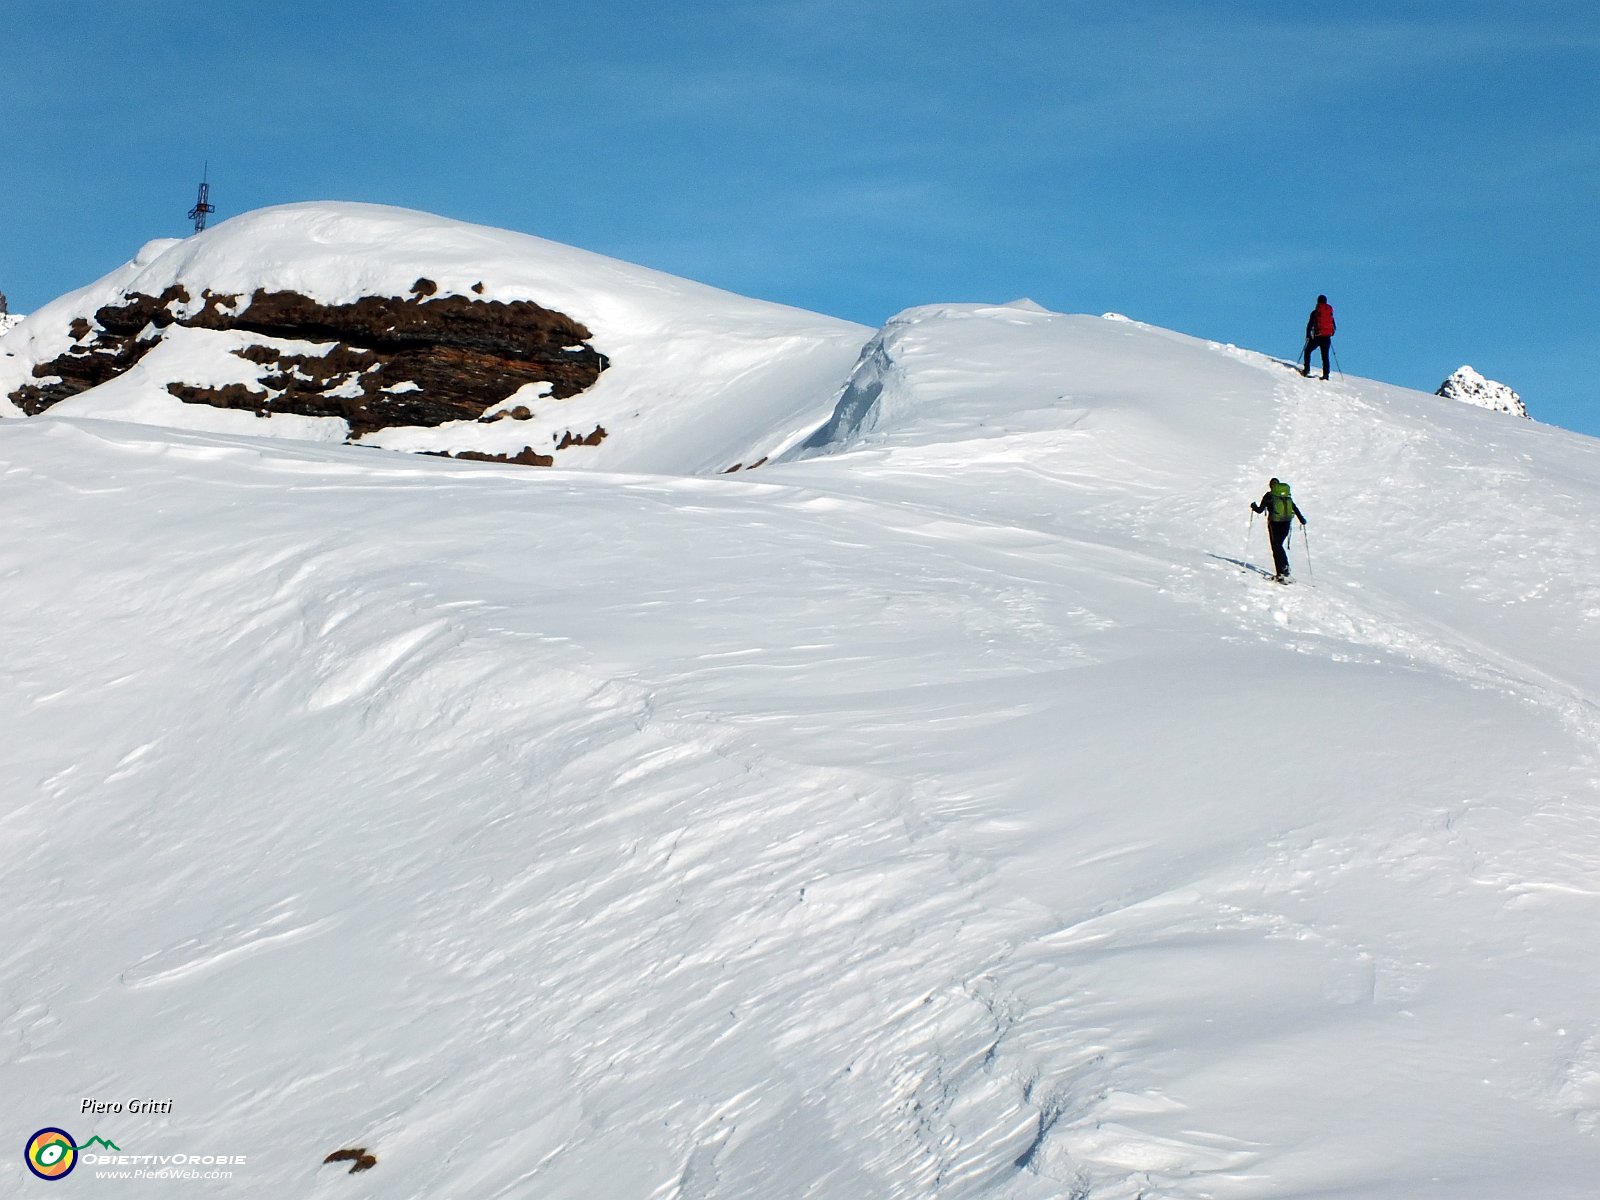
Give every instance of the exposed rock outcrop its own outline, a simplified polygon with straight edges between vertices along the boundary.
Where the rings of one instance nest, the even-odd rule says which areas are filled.
[[[576,469],[710,474],[735,461],[751,462],[819,420],[870,331],[852,323],[760,301],[540,238],[387,206],[318,201],[267,208],[230,218],[192,237],[151,240],[122,266],[34,311],[0,344],[0,418],[114,420],[237,437],[352,444],[404,453],[439,453]]]
[[[368,296],[346,304],[324,304],[295,292],[257,290],[247,298],[203,291],[197,303],[183,286],[172,286],[157,297],[134,292],[72,323],[73,348],[33,369],[35,380],[11,392],[11,401],[30,416],[125,373],[175,328],[240,331],[260,338],[232,352],[262,368],[259,386],[169,382],[166,390],[185,402],[252,411],[265,418],[277,413],[345,419],[352,439],[392,426],[432,427],[455,421],[476,420],[529,384],[545,384],[543,395],[558,401],[590,388],[609,364],[590,343],[591,331],[573,319],[529,301],[502,302],[439,294],[436,284],[419,278],[407,297]],[[284,349],[278,342],[297,343],[305,349]]]
[[[1470,366],[1464,364],[1437,388],[1437,395],[1497,411],[1512,413],[1525,418],[1529,415],[1518,393],[1506,385],[1487,379]]]

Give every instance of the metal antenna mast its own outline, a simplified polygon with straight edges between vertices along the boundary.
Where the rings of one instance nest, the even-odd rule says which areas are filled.
[[[209,185],[208,180],[209,166],[207,162],[203,179],[199,187],[197,201],[187,215],[194,223],[194,232],[199,233],[205,229],[207,216],[215,211],[215,207],[209,201]]]

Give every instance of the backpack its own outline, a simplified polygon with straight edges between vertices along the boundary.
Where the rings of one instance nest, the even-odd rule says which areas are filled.
[[[1279,523],[1286,523],[1294,519],[1295,509],[1289,485],[1280,481],[1270,486],[1268,498],[1269,520]]]

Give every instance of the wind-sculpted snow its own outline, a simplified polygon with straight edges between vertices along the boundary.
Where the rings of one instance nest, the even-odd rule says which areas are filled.
[[[1600,1027],[1592,985],[1599,930],[1600,549],[1549,533],[1600,513],[1600,455],[1592,440],[1367,381],[1308,382],[1266,357],[1136,324],[1011,306],[945,306],[902,314],[861,363],[830,433],[755,473],[694,477],[518,469],[50,416],[6,425],[0,449],[9,684],[0,693],[4,830],[0,1122],[26,1132],[52,1123],[140,1154],[208,1148],[249,1158],[214,1195],[432,1197],[997,1197],[1038,1200],[1589,1197],[1600,1162]],[[1289,480],[1310,522],[1287,588],[1262,578],[1266,535],[1247,507],[1274,474]],[[172,1095],[170,1117],[77,1117],[82,1097]],[[324,1157],[349,1146],[375,1159],[356,1181]],[[127,1196],[169,1194],[172,1182],[128,1180]],[[15,1156],[0,1183],[25,1187]]]

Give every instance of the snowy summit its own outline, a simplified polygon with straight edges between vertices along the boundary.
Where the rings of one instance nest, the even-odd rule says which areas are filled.
[[[1525,418],[1529,415],[1518,393],[1506,385],[1487,379],[1469,365],[1463,365],[1441,384],[1436,394],[1442,397],[1461,401],[1494,411],[1511,413]]]
[[[36,312],[3,343],[46,372],[5,370],[39,415],[0,422],[0,505],[6,513],[0,894],[0,1126],[69,1131],[85,1178],[111,1171],[97,1153],[227,1155],[196,1196],[710,1200],[1590,1200],[1600,1173],[1600,546],[1549,532],[1600,520],[1600,441],[1368,380],[1307,381],[1269,356],[1128,320],[1047,312],[1030,303],[920,305],[873,331],[736,297],[537,241],[387,210],[315,205],[241,217]],[[469,295],[534,306],[581,327],[583,389],[531,399],[532,417],[366,429],[362,375],[452,359],[501,378]],[[260,295],[271,320],[383,299],[398,331],[437,322],[465,342],[447,354],[330,325],[290,338],[238,319]],[[549,469],[373,451],[371,445],[457,450],[481,430],[498,453],[600,423],[605,439],[555,452]],[[1258,500],[1277,477],[1309,521],[1291,530],[1292,583],[1273,582]],[[265,393],[264,414],[182,398],[167,383]],[[0,1158],[0,1194],[40,1187],[17,1152]],[[117,1195],[169,1197],[171,1180],[125,1176]],[[299,412],[345,389],[349,415]],[[136,363],[65,395],[126,352]]]
[[[16,331],[0,364],[0,415],[85,415],[258,436],[276,436],[532,464],[656,470],[721,470],[763,459],[826,412],[828,393],[870,332],[853,324],[745,298],[547,241],[375,204],[293,204],[242,215],[186,240],[153,242],[124,268],[39,310]]]

